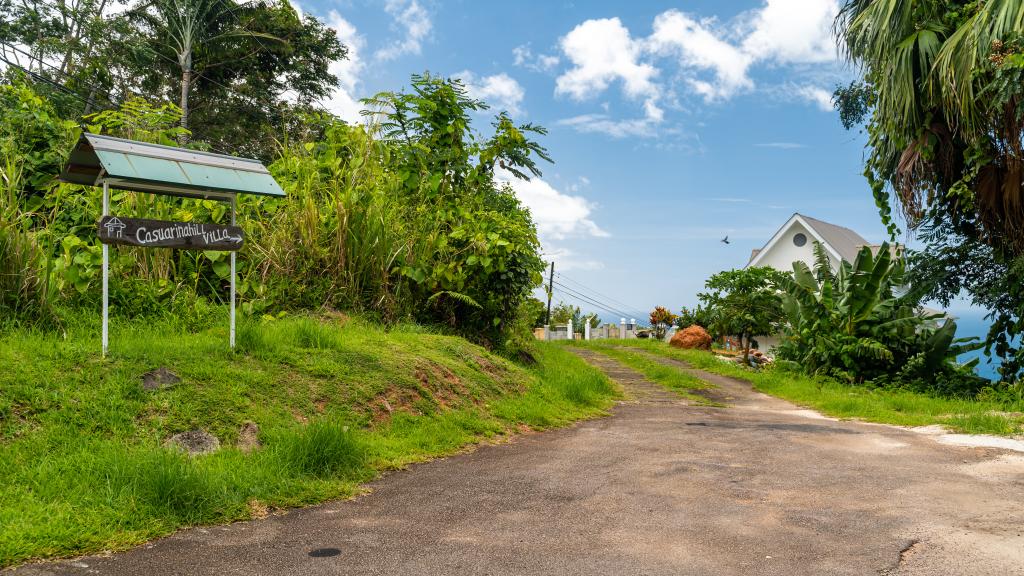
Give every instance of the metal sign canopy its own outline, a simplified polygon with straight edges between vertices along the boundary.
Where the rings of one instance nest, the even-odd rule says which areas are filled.
[[[115,217],[110,218],[110,187],[136,192],[224,201],[230,203],[230,227],[234,230],[236,223],[236,199],[238,194],[252,194],[284,198],[285,193],[262,163],[255,160],[92,134],[83,133],[72,152],[59,178],[64,182],[89,186],[103,186],[103,205],[102,214],[106,227],[101,231],[102,251],[102,349],[104,357],[108,349],[109,251],[110,233],[120,236],[126,225]],[[160,234],[160,245],[183,248],[230,250],[230,347],[235,345],[236,251],[241,245],[242,238],[231,238],[238,243],[223,244],[225,232],[214,225],[173,226],[177,223],[140,220],[132,223],[148,224],[151,228],[162,225],[182,237],[180,244],[170,237],[171,231]],[[218,239],[222,243],[203,246],[204,237]],[[204,232],[205,227],[216,228],[211,232]],[[196,232],[187,239],[183,235]],[[138,245],[146,245],[141,239]]]

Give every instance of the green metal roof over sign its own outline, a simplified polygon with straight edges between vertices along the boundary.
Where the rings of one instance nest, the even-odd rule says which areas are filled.
[[[256,160],[141,142],[93,134],[83,133],[60,176],[61,181],[86,185],[97,185],[105,181],[115,188],[151,193],[204,198],[221,198],[239,193],[284,197],[285,193],[262,164]]]

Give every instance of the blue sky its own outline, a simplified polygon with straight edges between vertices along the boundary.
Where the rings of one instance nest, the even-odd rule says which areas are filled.
[[[325,105],[347,118],[358,118],[358,99],[379,91],[403,88],[411,73],[426,71],[463,78],[474,94],[521,119],[545,125],[551,132],[544,140],[556,163],[545,168],[543,179],[513,184],[538,221],[546,253],[556,261],[556,270],[640,314],[660,304],[675,310],[694,303],[706,277],[719,270],[744,266],[750,254],[796,211],[857,230],[871,241],[883,241],[884,232],[862,174],[863,135],[843,130],[827,99],[835,86],[855,76],[838,56],[829,29],[837,7],[836,0],[766,0],[658,2],[476,2],[452,0],[299,0],[299,9],[327,20],[353,52],[350,61],[334,64],[344,86]],[[487,117],[480,117],[479,128],[487,129]],[[731,245],[718,241],[728,234]]]

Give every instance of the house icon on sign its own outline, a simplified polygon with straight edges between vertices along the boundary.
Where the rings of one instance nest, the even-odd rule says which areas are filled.
[[[126,225],[115,216],[108,220],[104,225],[106,229],[108,236],[120,238]]]

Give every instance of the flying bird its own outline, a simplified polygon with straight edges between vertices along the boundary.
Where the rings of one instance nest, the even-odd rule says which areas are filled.
[[[728,235],[721,239],[720,241],[725,244],[730,244],[730,242],[728,236]]]

